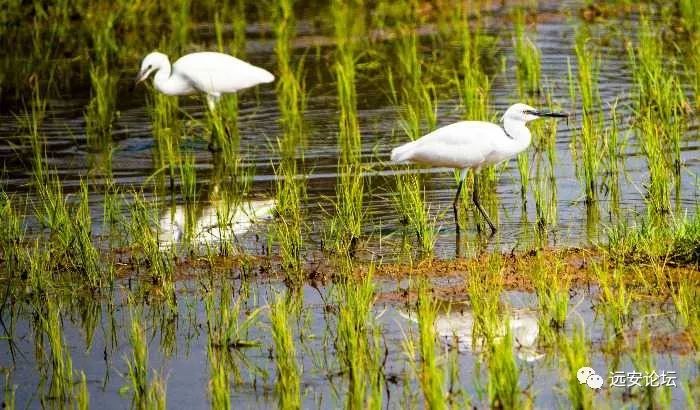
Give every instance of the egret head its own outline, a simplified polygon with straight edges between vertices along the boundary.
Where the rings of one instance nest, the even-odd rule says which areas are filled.
[[[509,107],[504,114],[502,118],[502,122],[509,121],[514,121],[526,123],[537,119],[546,117],[567,118],[569,114],[538,110],[526,104],[520,103],[516,103]]]
[[[156,51],[157,52],[152,52],[145,57],[142,62],[140,71],[136,79],[136,84],[140,83],[149,77],[151,73],[169,65],[169,61],[168,57],[164,54]]]

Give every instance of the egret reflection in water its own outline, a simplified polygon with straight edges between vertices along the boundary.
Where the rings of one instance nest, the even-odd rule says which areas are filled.
[[[161,217],[159,223],[159,238],[161,248],[168,248],[180,243],[188,242],[192,245],[201,246],[219,243],[226,240],[232,240],[249,232],[257,224],[271,218],[275,207],[275,201],[271,199],[244,201],[238,204],[229,204],[224,201],[218,201],[210,202],[200,206],[190,205],[176,205],[166,211]]]
[[[450,303],[447,309],[441,309],[437,314],[435,322],[435,330],[441,342],[451,348],[455,348],[462,353],[479,353],[484,343],[481,336],[477,335],[474,341],[474,313],[468,304],[456,303]],[[528,362],[533,362],[540,359],[545,355],[537,351],[537,341],[539,334],[539,327],[536,312],[529,309],[510,309],[499,317],[501,325],[499,333],[501,337],[507,334],[505,327],[506,322],[510,328],[510,334],[513,338],[513,346],[518,359]],[[399,310],[399,314],[404,318],[413,322],[418,323],[417,312]]]

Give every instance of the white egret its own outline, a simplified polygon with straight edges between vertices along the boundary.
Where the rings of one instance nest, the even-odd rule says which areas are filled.
[[[178,96],[205,93],[210,110],[214,111],[217,103],[222,94],[231,93],[263,83],[269,83],[274,81],[274,76],[266,70],[226,54],[215,52],[198,52],[185,55],[180,58],[171,66],[169,59],[165,54],[156,51],[147,55],[142,61],[141,68],[136,80],[137,84],[146,79],[155,71],[153,84],[157,90],[167,95]]]
[[[473,169],[477,172],[483,167],[499,163],[516,155],[526,149],[531,144],[531,134],[525,123],[544,117],[552,117],[567,118],[568,114],[542,111],[518,102],[507,109],[502,118],[502,126],[493,123],[480,121],[462,121],[442,127],[416,140],[393,149],[391,153],[391,161],[398,163],[411,163],[460,169],[460,179],[453,205],[454,214],[458,233],[460,229],[458,219],[458,204],[463,183],[469,169]],[[477,178],[474,178],[473,202],[490,227],[493,235],[497,230],[479,201]]]
[[[156,51],[147,55],[142,62],[140,71],[136,79],[136,84],[146,79],[155,71],[153,84],[157,90],[167,95],[178,96],[205,93],[209,109],[213,115],[219,100],[222,94],[231,93],[263,83],[269,83],[274,81],[274,76],[265,69],[252,65],[227,54],[215,52],[199,52],[188,54],[180,58],[171,66],[169,59],[165,54]],[[212,133],[212,138],[209,145],[210,151],[217,151],[216,137],[219,133],[215,129]]]

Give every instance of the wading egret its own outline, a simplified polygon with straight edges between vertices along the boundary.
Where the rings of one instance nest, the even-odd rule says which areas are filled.
[[[391,161],[398,163],[411,163],[460,169],[460,179],[453,205],[455,221],[459,233],[458,206],[461,191],[468,169],[473,169],[477,172],[483,167],[499,163],[516,155],[526,149],[531,144],[531,134],[525,123],[544,117],[567,118],[568,114],[542,111],[518,102],[507,109],[502,118],[502,126],[493,123],[480,121],[462,121],[442,127],[416,140],[393,149],[391,153]],[[475,205],[490,227],[493,235],[496,231],[496,228],[479,202],[477,179],[475,177],[472,197]]]
[[[136,80],[137,84],[146,79],[155,71],[153,84],[157,90],[167,95],[179,96],[205,93],[210,111],[214,111],[217,103],[222,94],[231,93],[263,83],[269,83],[274,81],[274,76],[266,70],[226,54],[215,52],[199,52],[188,54],[178,59],[172,66],[167,55],[156,51],[149,54],[142,61],[141,68]]]

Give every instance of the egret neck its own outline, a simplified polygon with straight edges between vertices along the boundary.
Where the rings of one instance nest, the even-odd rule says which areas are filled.
[[[167,64],[164,64],[159,68],[154,77],[154,85],[157,90],[167,95],[183,95],[189,93],[192,88],[185,82],[171,77],[171,65],[168,60]]]
[[[503,119],[503,130],[510,140],[508,146],[502,147],[509,152],[503,152],[504,156],[509,157],[517,154],[525,150],[531,144],[531,132],[527,127],[525,121],[508,117]]]

